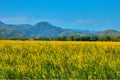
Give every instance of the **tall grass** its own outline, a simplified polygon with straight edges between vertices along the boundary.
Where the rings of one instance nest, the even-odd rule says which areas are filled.
[[[2,41],[1,39],[0,44],[0,79],[120,79],[120,42],[69,42],[49,41]]]

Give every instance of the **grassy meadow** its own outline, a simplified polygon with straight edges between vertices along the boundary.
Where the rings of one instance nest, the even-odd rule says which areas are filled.
[[[0,43],[0,79],[120,79],[120,42],[79,42],[73,41],[75,42],[65,41],[38,41],[17,41],[1,40]]]

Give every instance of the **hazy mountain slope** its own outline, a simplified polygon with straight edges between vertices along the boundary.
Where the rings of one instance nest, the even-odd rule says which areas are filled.
[[[66,30],[62,28],[55,26],[47,22],[41,22],[37,23],[34,25],[25,24],[17,25],[9,24],[5,24],[1,22],[0,27],[2,27],[12,29],[16,31],[20,32],[27,35],[34,36],[40,36],[49,37],[53,37],[61,35],[64,35],[62,36],[66,35],[67,32],[67,35],[71,35],[71,34],[75,33],[79,34],[77,33],[81,34],[78,32],[77,32],[70,30]]]
[[[27,36],[21,33],[11,29],[5,28],[0,27],[0,38],[4,39],[8,39],[19,38],[26,38]]]
[[[106,36],[113,36],[115,37],[120,36],[120,32],[115,30],[109,30],[94,32],[86,30],[79,30],[81,29],[77,30],[73,29],[74,30],[68,29],[64,29],[60,27],[56,26],[53,25],[47,22],[41,22],[34,24],[36,25],[24,24],[18,25],[10,24],[6,24],[0,21],[0,35],[1,37],[12,38],[16,37],[17,38],[21,38],[27,35],[30,36],[34,36],[39,37],[37,36],[52,38],[50,37],[65,36],[75,35],[86,36],[95,36],[99,37]]]
[[[99,31],[94,33],[94,35],[101,37],[104,36],[108,36],[115,37],[120,36],[120,32],[115,30],[106,30],[104,31]]]

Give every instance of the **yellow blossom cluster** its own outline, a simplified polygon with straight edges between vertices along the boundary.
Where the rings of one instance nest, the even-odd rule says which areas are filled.
[[[5,40],[1,40],[0,43],[0,79],[120,79],[120,42],[91,42],[63,41],[15,41]]]

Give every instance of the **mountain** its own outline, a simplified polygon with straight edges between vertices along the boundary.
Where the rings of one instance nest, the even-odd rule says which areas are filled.
[[[47,37],[51,38],[49,37],[63,36],[68,36],[74,34],[82,34],[84,33],[76,32],[71,30],[67,30],[57,26],[55,26],[47,22],[41,22],[34,24],[36,25],[24,24],[18,25],[8,24],[4,24],[2,21],[0,24],[0,27],[2,27],[14,30],[17,32],[20,32],[27,35],[32,36],[40,36]]]
[[[61,28],[53,25],[47,22],[40,22],[38,23],[37,23],[34,25],[33,32],[35,31],[35,35],[40,36],[52,37],[57,36],[65,30]]]
[[[103,31],[99,31],[94,33],[95,36],[99,36],[100,37],[105,36],[116,37],[120,36],[120,32],[115,30],[105,30]]]
[[[4,23],[0,21],[0,25],[4,25]]]
[[[36,37],[35,38],[41,37],[54,38],[52,37],[65,36],[75,35],[84,36],[89,36],[93,37],[98,36],[96,37],[109,36],[113,36],[115,37],[120,36],[120,32],[115,30],[111,30],[99,31],[97,32],[85,30],[75,29],[64,29],[60,27],[56,26],[53,25],[47,22],[41,22],[34,24],[36,25],[24,24],[17,25],[11,24],[6,24],[0,21],[0,37],[3,38],[32,38]]]
[[[95,31],[84,30],[80,29],[70,29],[72,30],[79,33],[84,34],[87,36],[94,36],[94,33]]]
[[[86,30],[78,29],[70,29],[77,32],[79,32],[89,34],[93,34],[95,32],[93,31]]]
[[[11,29],[5,28],[0,27],[0,39],[14,39],[12,38],[17,39],[22,39],[27,37],[27,36],[21,33]]]

